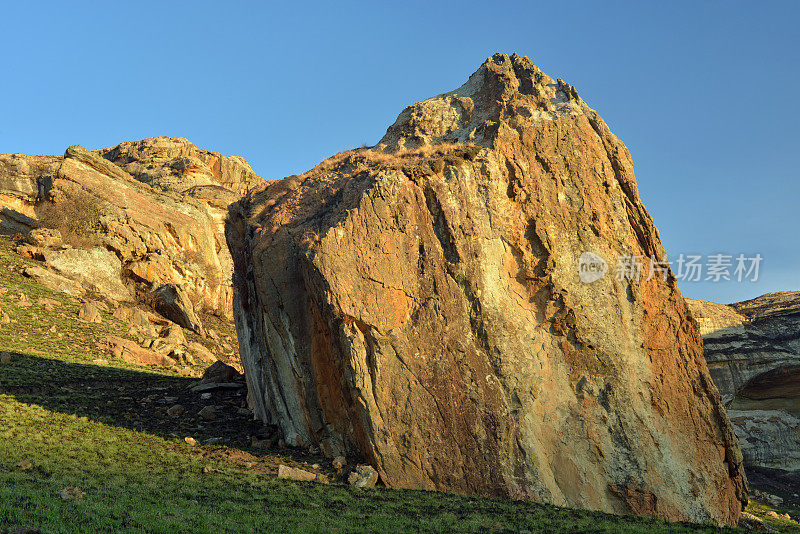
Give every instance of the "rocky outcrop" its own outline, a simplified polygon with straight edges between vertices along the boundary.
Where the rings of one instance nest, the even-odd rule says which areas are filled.
[[[86,288],[118,301],[147,298],[164,285],[176,287],[185,295],[184,315],[193,316],[195,310],[230,318],[232,314],[231,278],[233,267],[224,236],[224,222],[229,204],[237,200],[249,188],[262,181],[242,158],[228,157],[201,149],[181,138],[158,137],[119,145],[112,148],[88,151],[79,146],[69,147],[63,157],[0,155],[0,227],[7,232],[25,233],[42,224],[63,225],[62,234],[69,247],[39,240],[24,251],[26,256],[42,260],[57,273],[79,282]],[[203,329],[195,316],[183,325],[199,332]],[[86,236],[76,236],[78,221],[83,221]]]
[[[122,265],[117,255],[103,248],[95,247],[88,249],[72,249],[53,251],[48,251],[45,255],[45,263],[59,273],[70,279],[78,281],[83,288],[94,291],[116,301],[129,301],[132,297],[130,292],[121,281]]]
[[[705,354],[711,374],[729,408],[729,413],[739,438],[746,465],[789,470],[800,470],[800,292],[780,292],[764,295],[752,300],[726,305],[691,299],[686,299],[704,338]]]
[[[124,142],[112,148],[97,150],[98,154],[116,165],[138,180],[160,190],[167,191],[186,192],[192,188],[217,187],[224,191],[230,191],[240,196],[263,181],[259,176],[254,173],[247,162],[241,156],[227,157],[215,152],[200,149],[186,139],[178,137],[154,137],[132,142]]]
[[[567,83],[549,78],[524,57],[497,55],[487,60],[462,88],[406,108],[377,147],[338,154],[308,172],[263,186],[232,207],[226,235],[236,264],[234,305],[245,374],[258,416],[280,426],[289,444],[319,447],[331,457],[343,453],[367,459],[386,485],[492,494],[616,512],[735,524],[747,495],[740,452],[729,421],[703,359],[701,339],[673,278],[625,279],[609,275],[589,284],[579,280],[578,257],[588,250],[613,265],[621,255],[665,256],[657,231],[640,200],[628,150]]]
[[[770,370],[800,365],[800,292],[782,292],[765,295],[749,301],[727,305],[691,299],[687,301],[703,335],[705,354],[711,374],[725,401],[729,403],[748,381]]]
[[[194,311],[192,304],[185,293],[179,288],[172,284],[166,284],[156,289],[152,295],[154,309],[163,316],[180,326],[194,331],[200,333],[203,331],[202,324]]]
[[[728,413],[736,432],[747,468],[754,466],[793,471],[798,471],[800,467],[800,419],[787,411],[779,410],[769,410],[749,409],[747,410],[729,410]]]
[[[140,365],[170,367],[176,364],[176,361],[168,356],[143,348],[133,341],[114,336],[110,336],[106,339],[111,352],[115,357],[119,358],[128,363]]]
[[[37,200],[52,182],[52,177],[62,158],[54,156],[30,156],[19,154],[0,154],[0,229],[9,232],[24,232],[31,229],[35,224],[36,217],[35,206]]]
[[[44,268],[36,266],[24,268],[23,274],[50,289],[61,292],[74,297],[84,296],[85,292],[80,283],[74,280],[64,277]]]

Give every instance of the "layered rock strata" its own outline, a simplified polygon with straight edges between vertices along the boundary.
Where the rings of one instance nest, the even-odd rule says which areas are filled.
[[[712,376],[729,409],[729,414],[740,442],[746,465],[795,471],[800,470],[800,291],[767,294],[752,300],[726,305],[691,299],[687,301],[704,339],[705,356]]]

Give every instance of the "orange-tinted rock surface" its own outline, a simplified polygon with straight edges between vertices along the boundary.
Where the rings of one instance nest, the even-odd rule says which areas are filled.
[[[735,524],[747,494],[738,445],[703,358],[701,339],[673,277],[621,281],[611,273],[592,283],[580,282],[578,256],[589,250],[613,266],[621,255],[664,256],[658,232],[639,198],[629,152],[569,84],[549,78],[524,57],[497,55],[487,60],[462,88],[406,108],[377,147],[339,154],[306,173],[266,185],[232,206],[227,235],[235,263],[234,306],[247,380],[258,416],[281,426],[289,444],[321,447],[331,457],[341,453],[364,457],[387,485],[499,495],[609,511]]]

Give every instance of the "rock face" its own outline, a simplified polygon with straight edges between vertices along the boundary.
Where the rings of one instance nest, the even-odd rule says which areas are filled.
[[[730,409],[728,414],[734,426],[735,432],[739,440],[746,468],[754,466],[789,471],[800,471],[800,419],[785,410],[770,410],[748,409],[738,410]]]
[[[131,293],[121,282],[122,264],[114,253],[99,247],[87,249],[71,249],[48,252],[45,256],[45,263],[64,276],[79,282],[83,288],[92,290],[118,301],[126,301],[131,300]]]
[[[751,380],[765,373],[779,368],[788,369],[800,365],[800,292],[781,292],[764,295],[749,301],[726,305],[692,299],[687,300],[704,340],[705,354],[712,377],[726,402],[730,402],[739,391]]]
[[[119,145],[112,148],[88,151],[79,146],[69,147],[63,157],[0,155],[0,230],[25,233],[39,225],[48,210],[56,214],[48,218],[69,226],[69,220],[80,219],[81,204],[89,205],[97,214],[97,222],[92,222],[90,239],[72,244],[73,249],[66,250],[50,241],[51,251],[30,250],[27,255],[42,258],[55,271],[115,300],[129,300],[148,295],[163,285],[177,286],[183,291],[194,309],[227,317],[232,315],[231,279],[233,267],[224,236],[224,222],[228,205],[261,180],[243,159],[202,150],[182,138],[157,137]],[[29,241],[41,246],[36,234],[42,230],[34,230]],[[63,237],[75,237],[74,232],[62,231]]]
[[[729,408],[729,413],[740,442],[746,465],[800,471],[800,292],[780,292],[764,295],[752,300],[726,305],[691,299],[686,299],[704,338],[705,354],[711,374]]]
[[[153,187],[165,191],[186,192],[196,188],[216,187],[224,191],[234,192],[240,196],[264,180],[254,173],[246,161],[240,157],[227,157],[215,152],[200,149],[186,139],[178,137],[155,137],[132,142],[125,142],[115,147],[97,151],[100,156],[114,163],[136,179]]]
[[[387,485],[500,495],[610,511],[735,524],[747,495],[739,447],[704,361],[700,338],[673,277],[621,281],[610,274],[590,284],[579,281],[578,257],[589,250],[613,265],[620,255],[665,256],[657,230],[639,199],[629,152],[568,84],[550,79],[526,58],[498,54],[487,60],[462,88],[406,108],[376,148],[341,153],[306,173],[263,186],[232,207],[227,232],[236,267],[234,285],[237,328],[246,376],[257,415],[281,427],[289,444],[320,447],[330,457],[344,453],[365,458]]]
[[[35,223],[35,204],[38,197],[52,182],[53,173],[60,163],[60,158],[53,156],[30,156],[19,154],[0,154],[0,230],[23,232],[29,230]]]

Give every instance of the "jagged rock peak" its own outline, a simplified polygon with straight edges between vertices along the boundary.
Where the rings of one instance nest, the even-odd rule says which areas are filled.
[[[580,98],[574,88],[560,79],[554,80],[533,64],[528,57],[498,53],[487,59],[465,84],[453,91],[419,102],[405,109],[378,144],[378,148],[390,152],[443,142],[456,142],[492,146],[503,126],[519,131],[532,123],[554,119],[561,115],[594,113]]]

